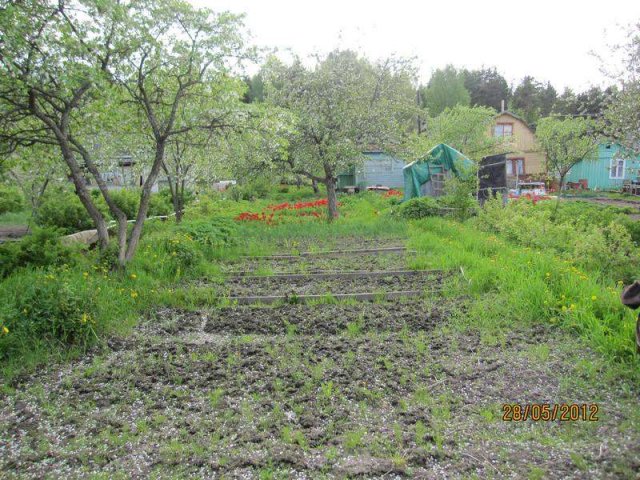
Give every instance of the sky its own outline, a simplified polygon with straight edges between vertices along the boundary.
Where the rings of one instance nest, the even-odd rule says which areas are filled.
[[[640,0],[609,0],[605,2],[593,0],[538,0],[534,2],[518,0],[485,2],[468,0],[386,0],[315,0],[189,0],[195,5],[246,14],[245,22],[254,44],[261,47],[275,48],[283,58],[290,57],[290,51],[303,57],[315,53],[325,53],[336,48],[355,49],[373,59],[383,58],[393,54],[405,57],[415,57],[422,83],[426,83],[434,69],[450,64],[460,67],[479,68],[483,66],[496,67],[509,83],[517,83],[526,75],[532,75],[542,81],[549,81],[560,91],[566,87],[581,91],[592,85],[607,85],[613,83],[601,72],[602,62],[592,52],[608,57],[608,46],[622,41],[625,29],[629,24],[640,21]]]

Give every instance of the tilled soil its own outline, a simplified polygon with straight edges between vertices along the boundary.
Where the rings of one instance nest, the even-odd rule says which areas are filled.
[[[378,255],[366,254],[353,254],[337,256],[322,256],[276,259],[250,259],[227,264],[223,269],[229,272],[250,272],[261,271],[275,273],[314,273],[328,271],[367,271],[400,270],[407,269],[407,252],[386,252]]]
[[[0,393],[0,476],[8,478],[493,478],[634,478],[640,476],[640,436],[638,432],[637,395],[598,374],[598,358],[572,338],[556,330],[528,326],[505,334],[455,326],[449,319],[463,317],[467,299],[454,299],[436,294],[420,299],[398,301],[206,309],[198,311],[160,309],[142,321],[131,337],[110,339],[107,346],[67,366],[51,365],[17,382],[13,394]],[[598,422],[503,422],[502,403],[558,403],[600,403]],[[353,283],[339,288],[358,288]]]
[[[321,295],[331,293],[377,293],[395,291],[433,291],[439,288],[442,282],[443,276],[439,272],[421,273],[422,274],[349,277],[338,276],[318,279],[312,276],[290,277],[229,277],[223,286],[216,286],[222,294],[235,297],[240,296],[285,295]]]
[[[315,252],[319,251],[336,250],[347,250],[373,248],[380,248],[400,246],[404,244],[405,239],[393,236],[383,237],[366,237],[354,235],[350,236],[331,237],[320,240],[308,238],[296,239],[286,239],[275,242],[274,245],[278,252],[285,253]]]

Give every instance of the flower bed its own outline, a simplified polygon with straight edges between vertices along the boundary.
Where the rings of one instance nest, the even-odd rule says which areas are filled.
[[[323,216],[320,210],[328,205],[328,199],[319,199],[319,200],[308,202],[301,202],[293,203],[285,202],[280,204],[268,205],[261,213],[244,212],[240,213],[235,219],[237,221],[259,221],[268,224],[274,224],[286,217],[307,217],[320,218]],[[342,204],[338,202],[338,207]]]

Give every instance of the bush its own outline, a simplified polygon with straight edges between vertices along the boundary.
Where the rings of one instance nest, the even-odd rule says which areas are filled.
[[[191,269],[199,264],[202,259],[202,254],[193,238],[186,234],[178,232],[175,236],[165,239],[163,243],[163,247],[170,260],[170,270],[177,278],[186,271]]]
[[[119,189],[121,190],[113,190],[109,192],[110,196],[119,209],[126,215],[127,219],[135,219],[137,214],[139,204],[140,194],[138,190]],[[101,195],[100,201],[105,203]]]
[[[35,216],[35,221],[38,226],[45,227],[56,227],[62,229],[64,234],[69,234],[90,229],[95,228],[91,218],[79,199],[74,193],[63,190],[50,190],[45,196]],[[102,210],[106,212],[104,208]]]
[[[60,230],[54,228],[38,229],[38,228],[18,242],[10,242],[0,245],[0,277],[6,277],[13,271],[18,268],[28,266],[43,266],[69,264],[72,260],[72,249],[61,244],[59,240],[60,234]]]
[[[97,315],[97,308],[94,295],[87,283],[80,279],[73,280],[59,278],[51,272],[25,272],[24,275],[13,276],[2,286],[12,293],[10,298],[6,298],[2,310],[2,323],[8,332],[0,339],[0,356],[5,357],[11,355],[11,350],[24,348],[24,343],[28,344],[35,341],[58,342],[68,345],[78,345],[85,346],[96,338],[95,326]]]
[[[269,197],[272,187],[271,182],[265,179],[258,179],[247,183],[231,185],[226,191],[227,191],[231,199],[235,201],[246,200],[248,201],[258,199],[263,199]]]
[[[125,214],[129,220],[135,219],[137,215],[141,193],[139,189],[123,189],[110,191],[110,196],[116,204]],[[149,206],[147,214],[148,217],[156,216],[169,215],[173,209],[169,198],[161,194],[155,193],[150,196]]]
[[[170,215],[173,211],[173,206],[170,197],[168,199],[165,195],[159,194],[152,194],[149,205],[148,213],[147,217],[159,216],[163,216]],[[191,201],[186,194],[185,196],[185,205]]]
[[[582,266],[600,270],[604,278],[615,280],[631,280],[640,265],[640,252],[634,244],[632,233],[627,227],[629,219],[615,209],[605,208],[589,204],[575,205],[582,202],[561,203],[554,218],[555,202],[541,202],[536,205],[529,201],[521,200],[510,202],[504,207],[501,199],[492,199],[486,202],[478,217],[477,228],[503,234],[506,238],[524,246],[551,250],[562,257],[573,260]]]
[[[474,176],[469,179],[465,180],[457,178],[449,178],[445,183],[445,195],[439,199],[440,202],[443,207],[449,209],[450,215],[459,220],[465,220],[476,214],[479,208],[476,196],[477,186],[477,181]]]
[[[398,212],[401,217],[407,219],[418,219],[426,217],[439,215],[442,212],[440,203],[436,198],[430,197],[421,197],[408,200],[400,205]]]
[[[13,187],[4,186],[0,186],[0,214],[16,212],[22,211],[25,207],[22,194],[17,188]]]

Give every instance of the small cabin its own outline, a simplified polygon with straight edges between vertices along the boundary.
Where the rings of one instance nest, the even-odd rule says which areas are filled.
[[[382,151],[381,150],[363,152],[364,160],[359,166],[354,166],[346,172],[339,174],[337,188],[342,189],[351,186],[355,186],[363,189],[367,187],[381,185],[392,188],[400,188],[404,186],[403,167],[406,165],[404,161]]]
[[[579,186],[583,188],[598,190],[621,190],[626,183],[631,183],[640,180],[640,156],[625,154],[621,147],[614,143],[600,143],[595,153],[591,157],[580,162],[572,167],[565,179],[565,185],[570,188]]]

